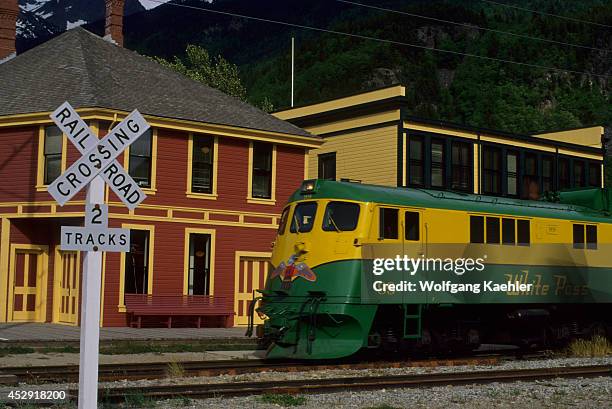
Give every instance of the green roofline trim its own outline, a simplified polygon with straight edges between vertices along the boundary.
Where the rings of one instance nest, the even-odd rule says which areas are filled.
[[[317,179],[315,194],[302,194],[299,189],[290,197],[289,203],[304,200],[330,199],[349,200],[378,203],[383,205],[404,206],[416,208],[430,208],[463,211],[481,214],[507,215],[530,218],[547,218],[606,223],[612,223],[612,218],[607,211],[599,211],[592,208],[572,204],[544,201],[524,200],[447,191],[411,188],[397,188],[349,182],[339,182],[327,180]],[[591,188],[582,190],[586,192],[592,191],[595,196],[599,191],[604,195],[611,195],[607,189]]]

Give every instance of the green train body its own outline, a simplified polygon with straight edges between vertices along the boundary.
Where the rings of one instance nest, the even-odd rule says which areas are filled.
[[[481,343],[508,343],[524,347],[565,342],[575,336],[610,333],[609,309],[612,301],[612,219],[609,214],[612,196],[605,188],[563,192],[542,201],[530,201],[417,189],[393,188],[345,182],[310,180],[294,193],[282,214],[265,289],[261,290],[257,312],[264,320],[259,334],[268,346],[267,358],[328,359],[346,357],[367,349],[389,351],[424,352],[443,349],[453,351],[473,349]],[[394,266],[376,274],[374,267],[386,260],[394,261]],[[408,268],[407,259],[422,260],[421,268]],[[467,260],[477,261],[466,271]],[[429,282],[440,287],[426,289]]]

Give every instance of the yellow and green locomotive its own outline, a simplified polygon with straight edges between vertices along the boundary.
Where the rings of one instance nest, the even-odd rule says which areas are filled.
[[[586,189],[560,192],[539,201],[511,199],[433,190],[397,188],[324,180],[307,180],[292,196],[282,214],[271,260],[272,265],[256,310],[265,323],[257,329],[267,346],[269,358],[324,359],[346,357],[366,349],[395,351],[470,350],[482,343],[513,344],[525,348],[566,342],[573,337],[611,334],[610,309],[612,301],[612,195],[605,189]]]

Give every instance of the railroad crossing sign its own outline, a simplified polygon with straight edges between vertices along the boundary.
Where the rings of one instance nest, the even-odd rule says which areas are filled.
[[[101,171],[105,181],[129,209],[133,209],[147,197],[115,158],[150,127],[136,109],[132,112],[103,139],[99,140],[67,101],[52,113],[51,117],[56,124],[67,136],[83,156],[68,169],[49,186],[48,191],[59,204],[63,205],[85,186]]]
[[[136,208],[146,197],[138,185],[116,160],[117,156],[149,129],[149,125],[137,110],[133,111],[100,141],[67,101],[49,116],[83,155],[48,187],[48,192],[62,206],[82,189],[87,186],[85,221],[85,227],[71,226],[61,226],[61,250],[85,250],[83,265],[83,278],[81,308],[80,360],[78,409],[97,408],[99,337],[100,301],[102,251],[128,252],[130,244],[130,229],[108,228],[108,206],[104,203],[105,189],[105,181],[130,210]]]

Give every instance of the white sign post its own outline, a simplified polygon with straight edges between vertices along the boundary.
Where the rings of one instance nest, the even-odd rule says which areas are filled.
[[[51,113],[51,118],[83,155],[48,187],[48,191],[58,203],[62,206],[87,185],[85,227],[65,226],[61,227],[61,250],[84,250],[81,316],[79,386],[78,409],[92,409],[97,407],[99,334],[102,251],[129,251],[130,233],[128,229],[108,228],[108,207],[105,203],[105,181],[130,210],[136,207],[147,197],[115,158],[150,127],[137,110],[132,112],[100,141],[67,101]]]

